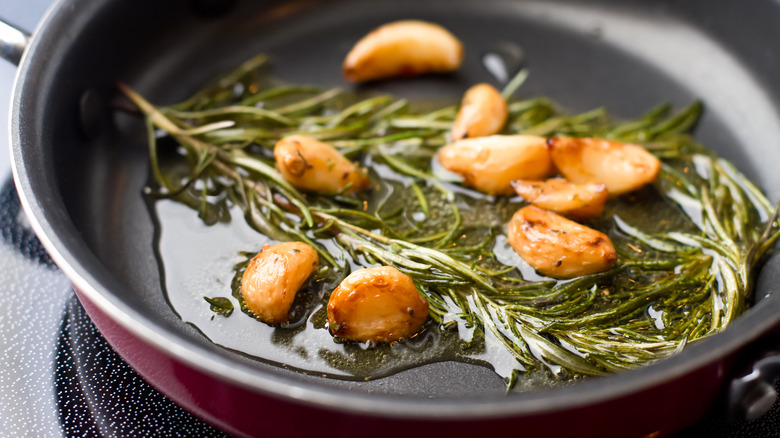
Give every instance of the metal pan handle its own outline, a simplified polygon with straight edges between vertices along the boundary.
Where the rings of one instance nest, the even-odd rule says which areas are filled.
[[[30,34],[11,25],[1,20],[0,21],[0,57],[16,65],[18,65],[21,59],[22,55],[28,44],[30,39]]]
[[[779,397],[774,385],[780,377],[780,352],[774,351],[755,361],[745,374],[732,380],[728,392],[729,413],[733,419],[742,420],[754,420],[770,410]]]

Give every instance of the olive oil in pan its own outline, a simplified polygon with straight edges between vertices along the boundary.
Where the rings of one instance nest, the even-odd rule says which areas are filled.
[[[288,324],[274,328],[257,320],[247,311],[241,311],[240,294],[237,290],[246,263],[265,243],[277,243],[260,234],[241,219],[243,212],[234,206],[222,212],[222,219],[209,226],[188,207],[177,201],[161,199],[151,202],[159,228],[157,247],[169,302],[185,322],[193,325],[214,343],[265,361],[313,374],[342,379],[364,380],[378,378],[428,363],[451,360],[486,366],[507,379],[521,366],[490,331],[475,329],[485,336],[474,336],[475,327],[462,318],[450,317],[442,325],[429,319],[423,331],[412,339],[392,344],[369,344],[335,341],[328,331],[325,311],[328,295],[338,284],[343,276],[315,277],[297,295]],[[506,243],[504,225],[516,210],[526,204],[519,198],[495,198],[460,190],[455,197],[462,217],[464,233],[456,241],[463,248],[487,243],[485,251],[495,253],[495,266],[516,266],[524,280],[556,282],[535,272]],[[383,212],[400,215],[406,228],[424,227],[433,234],[446,228],[453,217],[445,202],[432,202],[427,214],[423,214],[410,191],[405,188],[411,180],[398,174],[391,178],[391,170],[379,163],[372,163],[373,189],[364,199],[366,212],[372,213],[380,206]],[[612,217],[616,215],[635,226],[679,229],[693,226],[679,207],[666,203],[651,186],[637,193],[609,201],[606,215],[591,225],[609,234],[618,243],[622,237],[612,224]],[[527,390],[562,383],[571,376],[557,366],[549,365],[546,369],[538,370],[533,377],[523,377],[516,389]],[[318,239],[319,243],[329,250],[339,262],[349,264],[352,270],[368,264],[363,258],[358,265],[330,239]],[[236,310],[228,317],[215,314],[203,297],[228,297]],[[659,319],[652,303],[647,303],[648,318]]]
[[[247,262],[266,243],[277,243],[251,228],[242,218],[243,212],[236,207],[226,207],[211,213],[205,221],[180,200],[148,198],[159,229],[157,244],[160,268],[164,272],[165,288],[170,304],[185,322],[193,325],[214,343],[267,362],[313,374],[342,379],[364,380],[381,377],[428,363],[451,360],[486,366],[506,377],[517,367],[515,358],[498,344],[470,334],[474,329],[455,319],[443,326],[429,320],[420,334],[404,342],[374,345],[334,341],[327,328],[325,309],[329,292],[336,288],[343,276],[315,277],[297,294],[289,323],[279,327],[271,327],[257,320],[247,311],[241,311],[240,294],[236,289]],[[414,197],[401,188],[410,179],[401,177],[383,179],[379,174],[389,175],[389,169],[380,164],[374,164],[373,181],[380,181],[365,200],[369,212],[381,205],[383,211],[403,216],[408,227],[417,227],[425,221],[433,229],[444,227],[449,217],[442,205],[433,204],[427,216],[408,206],[415,205]],[[236,310],[227,318],[213,312],[203,297],[225,297],[231,300]],[[352,270],[360,268],[330,239],[318,239],[320,243],[332,253],[339,263],[348,263]],[[527,379],[527,385],[548,385],[546,379]],[[492,227],[500,223],[493,217]]]
[[[500,83],[504,84],[514,77],[523,66],[525,62],[525,54],[523,48],[517,44],[512,42],[504,41],[505,42],[495,44],[492,48],[484,53],[481,58],[484,69],[488,72]]]
[[[515,359],[500,346],[488,347],[480,337],[470,343],[464,332],[469,330],[456,322],[443,328],[429,320],[423,332],[411,339],[401,343],[370,345],[350,342],[336,343],[326,327],[325,305],[328,293],[338,282],[319,279],[310,282],[297,295],[290,324],[272,328],[240,310],[240,304],[230,293],[231,284],[242,269],[234,270],[234,266],[244,264],[252,254],[244,254],[245,251],[257,251],[265,243],[273,243],[240,220],[242,212],[234,207],[231,212],[237,220],[210,226],[204,224],[190,209],[175,201],[158,199],[153,204],[160,230],[157,244],[161,268],[165,274],[165,288],[172,306],[185,322],[193,325],[214,343],[268,362],[314,374],[336,378],[362,380],[381,377],[423,364],[447,360],[462,361],[495,369],[506,376],[515,366]],[[213,313],[203,296],[229,296],[236,309],[228,318]],[[341,251],[325,240],[319,241],[337,253]]]
[[[659,178],[649,187],[610,200],[603,216],[585,224],[610,236],[619,255],[616,266],[605,272],[559,281],[539,275],[507,246],[506,223],[524,203],[518,198],[484,196],[450,181],[453,177],[436,168],[435,151],[446,143],[458,107],[427,110],[387,96],[366,99],[329,89],[320,93],[297,86],[282,86],[262,91],[249,87],[226,101],[221,85],[175,107],[157,108],[128,88],[122,88],[148,118],[150,135],[155,187],[174,196],[152,202],[160,227],[158,249],[169,301],[177,313],[215,343],[265,361],[319,375],[358,380],[377,378],[430,362],[454,360],[483,364],[523,389],[636,367],[667,357],[697,339],[720,331],[745,309],[753,272],[779,235],[768,200],[730,164],[712,155],[685,135],[702,112],[699,102],[675,114],[667,104],[654,108],[634,121],[616,124],[603,109],[565,116],[548,98],[510,100],[505,133],[543,136],[600,137],[641,144],[664,161]],[[323,309],[328,294],[351,269],[391,263],[408,271],[429,303],[429,318],[424,331],[411,339],[390,345],[369,345],[335,341],[327,330]],[[266,243],[298,239],[311,240],[320,247],[322,271],[301,291],[289,325],[271,328],[239,309],[226,318],[203,298],[217,298],[241,309],[233,287],[244,263]],[[359,160],[371,173],[372,190],[344,196],[303,195],[278,178],[270,151],[281,137],[301,130],[330,142],[351,160]],[[280,107],[269,101],[270,114],[248,104],[280,92],[298,100]],[[510,96],[523,77],[522,71],[508,85],[504,95]],[[238,69],[237,79],[263,57],[257,57]],[[244,105],[241,115],[235,116],[235,105]]]

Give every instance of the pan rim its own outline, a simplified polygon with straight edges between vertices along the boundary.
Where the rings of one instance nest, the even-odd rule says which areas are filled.
[[[25,144],[36,136],[26,134],[22,111],[30,95],[25,86],[27,80],[42,62],[45,42],[57,34],[56,29],[66,23],[70,9],[67,0],[58,0],[46,14],[37,27],[17,72],[11,105],[10,134],[12,172],[22,205],[33,229],[52,258],[77,289],[114,321],[147,344],[179,362],[222,381],[252,391],[322,409],[391,418],[413,418],[435,420],[459,420],[492,419],[562,411],[618,398],[686,375],[730,355],[775,326],[780,314],[780,297],[772,296],[750,309],[723,332],[690,346],[679,355],[650,366],[605,377],[581,382],[575,386],[521,394],[507,398],[461,402],[440,399],[428,400],[399,396],[385,398],[320,387],[313,388],[283,376],[275,375],[212,354],[183,336],[167,331],[165,327],[130,308],[108,288],[89,274],[91,270],[74,255],[60,236],[62,224],[51,224],[44,208],[38,201],[25,165],[28,159],[23,151]]]

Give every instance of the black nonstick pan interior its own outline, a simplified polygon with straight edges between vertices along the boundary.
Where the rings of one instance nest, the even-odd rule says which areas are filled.
[[[141,192],[149,174],[143,126],[136,117],[111,110],[118,81],[126,82],[156,104],[170,104],[184,99],[206,81],[261,51],[272,55],[274,76],[290,82],[388,92],[405,98],[456,102],[467,87],[479,82],[501,83],[484,67],[484,54],[510,45],[523,51],[516,60],[529,69],[530,76],[517,97],[548,96],[574,112],[603,106],[618,117],[631,118],[664,101],[681,107],[699,99],[707,109],[696,130],[696,139],[732,161],[774,199],[780,192],[780,174],[769,162],[778,158],[780,84],[770,76],[780,68],[780,56],[755,41],[778,41],[777,7],[770,2],[751,2],[749,9],[739,0],[717,2],[697,1],[469,1],[453,0],[225,2],[226,9],[183,0],[166,2],[84,2],[82,14],[56,39],[47,39],[49,57],[22,86],[44,90],[20,109],[26,114],[21,123],[35,125],[41,136],[34,143],[54,148],[33,147],[29,155],[43,158],[49,170],[30,183],[42,187],[54,178],[53,188],[41,188],[41,197],[56,199],[43,214],[69,249],[66,259],[76,261],[75,273],[105,291],[107,297],[143,324],[162,328],[173,343],[224,363],[259,371],[302,385],[392,396],[490,399],[503,397],[504,381],[484,367],[445,361],[369,382],[330,380],[302,374],[215,346],[190,325],[184,324],[167,303],[154,247],[155,225]],[[434,21],[448,28],[464,42],[466,55],[463,68],[455,73],[354,86],[341,77],[341,60],[354,42],[371,29],[388,21],[409,18]],[[773,264],[764,271],[759,287],[761,298],[772,291],[766,286],[778,278],[778,269]],[[673,358],[676,365],[698,353]]]

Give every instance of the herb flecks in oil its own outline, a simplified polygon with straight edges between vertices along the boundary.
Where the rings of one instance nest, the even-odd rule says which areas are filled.
[[[210,304],[210,309],[215,313],[227,317],[231,315],[234,309],[233,303],[229,299],[225,297],[213,297],[215,298],[204,297],[204,300]]]

